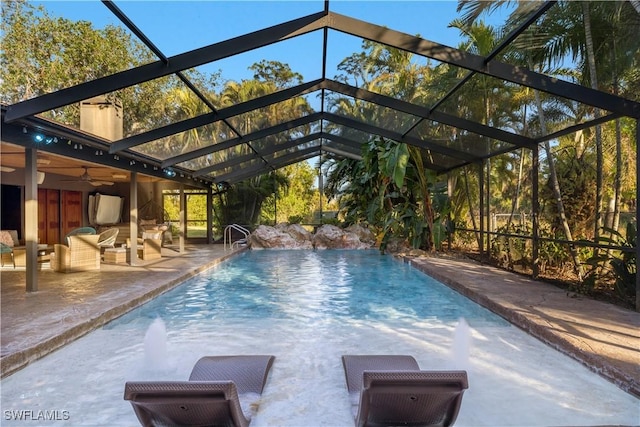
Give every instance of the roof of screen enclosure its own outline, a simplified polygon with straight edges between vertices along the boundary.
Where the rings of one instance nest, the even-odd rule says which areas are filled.
[[[548,10],[555,2],[541,3],[521,25],[515,29],[486,57],[474,54],[332,12],[327,1],[321,11],[257,31],[173,56],[167,58],[113,2],[103,1],[109,10],[158,57],[157,61],[21,102],[3,108],[3,139],[28,147],[35,145],[25,134],[28,126],[110,153],[96,160],[88,151],[71,150],[68,144],[56,144],[37,148],[65,155],[159,176],[168,170],[177,172],[175,178],[202,187],[215,183],[233,183],[324,154],[340,158],[359,158],[361,145],[374,135],[420,147],[428,152],[429,168],[441,173],[522,147],[532,149],[540,143],[624,116],[640,119],[640,103],[495,60],[499,53]],[[403,50],[437,63],[444,63],[464,71],[457,83],[433,105],[419,105],[337,81],[326,76],[328,31],[335,31]],[[126,137],[117,141],[107,141],[41,118],[37,114],[171,75],[176,76],[208,106],[209,112]],[[322,34],[322,69],[318,79],[224,108],[217,108],[182,72],[202,65],[314,32]],[[519,134],[512,129],[496,127],[461,117],[450,100],[455,93],[478,76],[488,76],[490,82],[515,84],[544,92],[561,99],[602,109],[602,116],[548,134],[531,137]],[[317,96],[321,104],[312,113],[241,134],[234,125],[234,121],[249,113],[290,99],[310,95]],[[189,151],[169,156],[145,148],[145,144],[221,121],[228,125],[235,137],[219,141],[209,141]],[[337,95],[374,106],[379,113],[370,121],[335,113],[327,99]],[[458,129],[457,141],[421,137],[427,128],[436,125]],[[212,153],[225,152],[220,161]],[[304,133],[290,131],[305,128]]]

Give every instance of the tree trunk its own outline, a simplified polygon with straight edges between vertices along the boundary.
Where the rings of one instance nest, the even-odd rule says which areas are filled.
[[[559,215],[565,235],[568,241],[572,242],[573,240],[571,231],[567,220],[561,195],[561,191],[558,179],[554,160],[549,141],[544,141],[544,147],[548,163],[551,182],[556,203]],[[547,127],[539,91],[534,91],[538,110],[541,129],[543,134],[547,134]],[[574,268],[580,280],[582,280],[583,275],[581,265],[574,245],[570,243],[569,248],[574,264]]]
[[[621,126],[620,119],[616,119],[615,124],[616,146],[616,155],[615,159],[616,163],[616,167],[614,179],[614,212],[612,224],[612,228],[617,231],[619,227],[620,217],[620,202],[622,190],[622,175],[623,169],[622,146]],[[616,62],[616,58],[618,54],[616,40],[614,36],[613,43],[614,54],[612,57],[614,78],[613,79],[613,89],[614,95],[619,96],[618,72]]]
[[[525,156],[525,150],[523,147],[521,150],[519,165],[516,193],[513,201],[511,210],[510,214],[508,218],[507,227],[507,232],[509,232],[513,221],[513,217],[516,210],[519,210],[519,200],[521,189],[522,178],[523,172],[523,167]],[[523,135],[527,135],[527,128],[526,123],[527,109],[525,104],[524,108],[523,121]]]
[[[616,129],[616,168],[614,182],[614,213],[612,225],[612,228],[617,231],[619,226],[620,218],[620,198],[622,186],[622,170],[623,166],[622,157],[622,140],[621,135],[620,120],[617,118],[615,123]]]
[[[603,159],[601,126],[597,125],[595,131],[596,157],[596,194],[594,224],[594,241],[598,243],[600,230],[602,224],[601,218],[602,198],[603,176]],[[589,8],[590,6],[588,1],[582,2],[584,28],[585,26],[585,41],[590,80],[592,89],[598,89],[597,75],[594,50]],[[600,118],[600,110],[596,108],[594,112],[594,119]],[[597,246],[594,250],[594,256],[599,255]]]
[[[482,243],[478,232],[478,228],[475,219],[475,215],[473,209],[469,188],[467,176],[467,168],[468,167],[464,166],[464,174],[465,192],[467,197],[467,201],[469,206],[469,211],[472,222],[472,224],[476,238],[479,250],[483,249],[482,248]]]

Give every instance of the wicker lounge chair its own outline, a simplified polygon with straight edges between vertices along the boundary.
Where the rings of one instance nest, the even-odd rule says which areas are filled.
[[[261,395],[269,372],[275,358],[274,356],[210,356],[201,358],[194,367],[188,381],[144,382],[126,382],[124,399],[130,401],[139,420],[143,426],[224,426],[247,427],[251,419],[250,415],[243,412],[242,399],[247,400]]]
[[[466,371],[421,371],[414,357],[393,355],[359,356],[346,355],[342,358],[349,395],[355,407],[354,414],[357,427],[408,426],[452,426],[458,414],[464,390],[468,388]]]
[[[92,227],[80,227],[72,230],[65,236],[65,242],[69,243],[68,242],[69,237],[73,236],[82,235],[93,235],[97,234],[96,230]]]
[[[137,246],[138,257],[144,260],[151,260],[160,259],[162,256],[162,232],[155,231],[157,232],[143,232],[142,237],[137,239]],[[126,241],[126,246],[131,248],[131,241],[129,237]]]
[[[101,258],[98,243],[99,236],[95,234],[75,234],[67,237],[68,245],[54,244],[54,252],[51,256],[51,267],[54,271],[67,273],[77,271],[99,270]]]

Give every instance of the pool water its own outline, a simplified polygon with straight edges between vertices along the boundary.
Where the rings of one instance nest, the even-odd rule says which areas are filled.
[[[389,256],[380,255],[378,251],[251,251],[243,253],[223,268],[211,270],[189,281],[187,285],[169,292],[137,310],[110,323],[106,328],[119,328],[129,324],[134,327],[141,323],[146,328],[150,319],[160,318],[175,329],[213,319],[271,319],[308,321],[350,320],[395,321],[430,321],[436,324],[450,324],[463,317],[475,323],[506,326],[508,323],[432,278]]]
[[[566,357],[440,283],[404,263],[374,251],[248,251],[192,279],[182,285],[7,378],[2,381],[2,425],[134,426],[138,423],[129,403],[122,399],[126,380],[186,380],[194,363],[203,355],[248,354],[272,354],[277,356],[251,426],[353,426],[353,420],[340,359],[341,354],[412,354],[423,369],[467,369],[470,387],[465,394],[456,426],[638,425],[640,421],[638,400]],[[165,360],[151,364],[145,352],[145,335],[160,318],[167,331],[161,347]],[[470,346],[464,351],[454,344],[454,331],[461,318],[470,326]],[[16,415],[30,412],[33,417],[44,415],[57,420],[17,420]],[[466,358],[452,353],[452,347],[470,355]]]

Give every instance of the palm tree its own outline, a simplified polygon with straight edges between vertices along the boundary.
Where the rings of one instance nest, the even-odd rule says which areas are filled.
[[[242,181],[228,191],[223,203],[225,220],[242,221],[243,224],[252,225],[259,223],[263,202],[272,194],[277,193],[278,187],[289,185],[286,176],[276,171]],[[239,82],[231,81],[227,82],[220,95],[220,103],[223,108],[265,96],[300,80],[299,74],[290,72],[288,66],[274,62],[263,61],[252,68],[256,73],[256,78]],[[243,135],[309,114],[313,110],[304,97],[297,97],[231,118],[228,120],[238,132]],[[255,152],[254,146],[258,141],[239,145],[220,154],[224,159]],[[263,142],[278,143],[292,139],[292,132],[297,130],[293,130],[289,135],[283,133],[269,137]],[[309,132],[308,127],[301,132]]]

